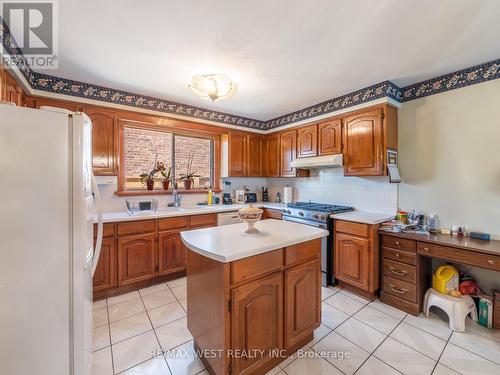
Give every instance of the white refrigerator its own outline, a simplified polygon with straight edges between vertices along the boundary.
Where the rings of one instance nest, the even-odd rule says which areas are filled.
[[[32,109],[0,104],[0,360],[0,374],[19,375],[33,374],[42,375],[89,375],[91,371],[92,321],[92,275],[98,260],[102,235],[102,220],[99,220],[98,239],[95,250],[93,246],[93,216],[101,217],[99,193],[92,174],[92,125],[87,116],[54,109]]]

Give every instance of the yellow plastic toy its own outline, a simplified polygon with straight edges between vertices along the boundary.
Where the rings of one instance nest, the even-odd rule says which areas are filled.
[[[459,280],[459,276],[458,272],[456,268],[450,265],[440,265],[436,270],[433,276],[433,289],[441,293],[445,294],[449,294],[454,290],[458,290]]]

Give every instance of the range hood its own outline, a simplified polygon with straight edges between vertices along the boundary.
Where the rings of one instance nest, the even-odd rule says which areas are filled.
[[[331,155],[312,157],[300,158],[296,159],[291,162],[291,166],[294,168],[305,169],[317,169],[328,168],[343,167],[343,154],[335,154]]]

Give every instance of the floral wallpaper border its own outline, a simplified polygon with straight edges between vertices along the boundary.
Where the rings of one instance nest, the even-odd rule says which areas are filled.
[[[33,89],[54,93],[125,105],[198,119],[206,120],[253,129],[268,130],[308,119],[313,117],[330,113],[382,98],[390,98],[401,103],[444,92],[500,78],[500,59],[495,60],[444,75],[401,88],[390,81],[385,81],[278,117],[267,121],[262,121],[175,102],[157,98],[61,78],[32,71],[25,57],[20,50],[2,18],[0,16],[0,36],[2,40],[2,44],[8,54],[14,59],[17,66]]]

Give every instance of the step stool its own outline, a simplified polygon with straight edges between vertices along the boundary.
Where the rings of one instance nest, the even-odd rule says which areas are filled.
[[[423,308],[425,315],[428,319],[430,306],[435,306],[441,308],[448,316],[450,329],[461,332],[465,332],[465,318],[470,314],[471,319],[477,322],[478,318],[476,306],[471,296],[467,295],[459,297],[454,297],[440,293],[430,287],[425,294]]]

